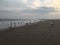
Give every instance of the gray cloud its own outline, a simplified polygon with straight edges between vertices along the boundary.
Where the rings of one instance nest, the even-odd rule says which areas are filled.
[[[18,9],[22,9],[26,8],[25,3],[24,5],[21,1],[13,0],[0,0],[0,10],[4,10],[2,9],[6,10],[15,8]]]
[[[40,17],[47,18],[45,16],[46,13],[51,13],[51,12],[55,12],[56,10],[53,7],[40,7],[36,9],[28,8],[28,7],[27,8],[25,4],[20,1],[20,2],[16,0],[0,0],[0,18],[16,18],[17,17],[17,18],[25,18],[26,17],[26,18],[29,18],[30,17],[30,18],[33,18],[35,16],[37,18],[39,17],[40,18]],[[43,16],[41,14],[45,14]],[[28,15],[27,13],[29,13]],[[33,12],[34,14],[32,14]],[[39,16],[36,15],[39,15]],[[31,0],[30,1],[31,1]],[[14,10],[13,10],[14,9]],[[18,9],[18,10],[17,10]],[[23,16],[22,15],[23,15]],[[39,17],[40,16],[40,17]]]
[[[29,13],[30,11],[31,13],[48,13],[48,12],[52,12],[55,11],[55,9],[51,7],[41,7],[37,9],[32,9],[32,8],[27,7],[22,1],[19,0],[0,0],[0,10],[14,10],[15,11],[15,10],[23,10],[22,12],[26,12]],[[29,0],[29,3],[30,1],[34,1],[34,0]],[[32,9],[32,10],[29,10],[29,9]],[[24,10],[25,8],[26,10]],[[42,0],[39,0],[42,1]],[[44,0],[43,1],[44,1]]]
[[[37,9],[28,10],[30,9],[24,10],[23,9],[22,13],[49,13],[57,11],[52,7],[41,7]]]
[[[24,10],[20,10],[12,11],[4,10],[0,10],[0,13],[42,13],[40,14],[45,13],[49,13],[57,11],[52,7],[41,7],[37,9],[28,9],[28,8]]]
[[[3,18],[1,19],[5,18],[4,19],[8,18],[9,19],[13,19],[18,18],[16,19],[20,18],[22,19],[22,18],[35,19],[41,18],[41,19],[45,18],[43,19],[51,18],[52,15],[50,16],[51,11],[52,13],[56,11],[55,10],[53,7],[40,7],[40,8],[33,10],[32,8],[31,10],[29,9],[17,11],[10,11],[4,10],[0,10],[0,19]],[[55,18],[53,15],[52,19],[54,17]],[[54,15],[55,15],[55,14],[54,13]]]
[[[20,19],[24,18],[28,18],[32,19],[43,18],[41,19],[45,18],[43,19],[47,18],[45,19],[50,18],[60,18],[60,12],[57,17],[57,14],[50,14],[56,11],[53,7],[40,7],[36,9],[30,8],[27,6],[25,6],[27,5],[22,2],[20,1],[22,0],[0,0],[0,19],[1,19],[5,18],[3,19],[10,18],[8,19],[12,18],[10,19],[15,18],[15,19],[18,18],[16,19],[20,18],[18,19],[22,18]],[[34,5],[30,3],[28,3],[26,4],[30,6],[31,4],[32,6]],[[28,0],[31,1],[33,3],[33,0]],[[45,0],[40,0],[41,2]],[[34,1],[35,1],[36,0],[34,0]],[[39,2],[39,1],[38,0],[38,2]],[[45,1],[45,3],[46,3],[46,2]],[[44,3],[43,2],[43,4],[44,4]]]

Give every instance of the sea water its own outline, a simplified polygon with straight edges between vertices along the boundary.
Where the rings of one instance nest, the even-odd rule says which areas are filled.
[[[11,22],[12,23],[12,27],[14,27],[14,22],[16,25],[16,27],[21,26],[27,25],[25,24],[30,22],[33,23],[34,23],[33,19],[32,21],[0,21],[0,29],[10,28],[8,27],[11,26]]]

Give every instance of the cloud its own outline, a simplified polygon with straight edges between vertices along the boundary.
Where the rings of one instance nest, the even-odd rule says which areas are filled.
[[[26,6],[19,0],[1,0],[0,3],[0,10],[22,10],[26,8]]]
[[[53,7],[57,10],[60,10],[60,0],[22,0],[22,1],[27,7],[35,9],[39,7],[45,6],[49,7]]]
[[[56,17],[58,18],[59,17],[60,18],[60,16],[58,15],[58,17],[57,17],[57,14],[55,15],[55,14],[53,15],[53,14],[51,14],[52,13],[56,11],[56,9],[55,8],[57,8],[59,10],[60,9],[60,0],[52,0],[51,2],[50,0],[0,0],[0,18],[16,18],[17,17],[17,18],[22,18],[22,17],[25,18],[26,17],[26,18],[29,18],[30,17],[30,18],[47,18],[48,17],[49,18],[50,17],[51,18],[52,17],[52,18],[55,18]],[[47,15],[47,14],[51,14],[51,15]],[[41,15],[41,14],[44,14],[44,15]],[[43,6],[45,6],[43,7]],[[37,16],[37,15],[39,15]],[[34,16],[36,16],[34,17]],[[60,13],[59,14],[60,14]],[[52,17],[53,16],[53,17]]]
[[[60,0],[53,0],[53,3],[50,4],[51,6],[59,10],[60,10]]]
[[[38,9],[36,8],[40,7],[44,6],[57,8],[59,11],[60,7],[60,0],[0,0],[0,10],[24,10],[29,8],[30,9]]]
[[[22,13],[39,13],[43,14],[44,13],[49,13],[57,11],[52,7],[39,7],[41,8],[30,10],[32,9],[28,10],[30,9],[26,10],[23,10]]]
[[[37,9],[35,8],[40,7],[41,3],[40,0],[22,0],[23,3],[29,8]]]
[[[42,7],[43,6],[53,7],[57,10],[60,10],[60,0],[41,0]]]
[[[0,0],[0,8],[1,12],[2,10],[6,11],[5,10],[9,11],[13,11],[16,12],[14,11],[18,12],[19,10],[19,12],[28,13],[47,13],[54,12],[56,10],[52,7],[46,7],[48,6],[42,7],[41,5],[42,1],[44,4],[49,2],[51,1],[43,0]]]
[[[18,10],[15,8],[15,10],[12,11],[11,9],[10,10],[5,10],[3,9],[3,10],[0,10],[0,13],[8,13],[9,12],[9,13],[13,13],[14,12],[14,13],[17,12],[17,13],[40,13],[43,14],[43,13],[51,13],[51,12],[55,12],[56,10],[53,7],[39,7],[38,9],[25,9],[25,10]],[[6,8],[5,8],[6,9]],[[14,9],[14,8],[13,9]]]

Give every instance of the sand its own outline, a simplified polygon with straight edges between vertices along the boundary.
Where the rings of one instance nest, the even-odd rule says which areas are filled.
[[[60,45],[60,20],[46,20],[48,21],[37,22],[35,25],[34,23],[30,25],[27,25],[23,26],[10,29],[5,29],[2,31],[0,31],[0,45]],[[55,26],[51,27],[50,22],[53,21],[54,21],[54,25]]]

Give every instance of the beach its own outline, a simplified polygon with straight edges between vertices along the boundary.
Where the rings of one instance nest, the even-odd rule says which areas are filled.
[[[0,45],[60,45],[60,20],[45,20],[47,21],[42,21],[35,23],[33,23],[29,25],[28,24],[23,26],[13,28],[9,29],[5,29],[2,31],[1,29],[0,34]],[[51,22],[54,21],[54,25],[55,26],[51,27],[50,22]]]

